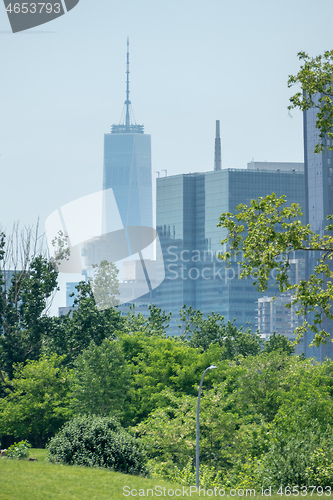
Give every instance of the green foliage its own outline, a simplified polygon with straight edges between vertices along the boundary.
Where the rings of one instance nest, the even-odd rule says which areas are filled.
[[[329,476],[331,472],[327,466],[332,463],[333,449],[332,428],[328,427],[327,431],[323,433],[321,429],[313,423],[306,428],[298,427],[298,433],[290,432],[287,437],[283,432],[276,429],[272,432],[271,439],[271,444],[268,452],[263,457],[259,477],[263,487],[267,487],[271,486],[275,488],[282,486],[307,485],[317,485],[321,486],[332,485],[332,483],[328,484]],[[326,480],[325,484],[319,482],[320,478],[325,481],[326,474]],[[326,453],[321,453],[324,448]],[[312,481],[318,481],[314,484]]]
[[[16,438],[27,439],[34,445],[43,446],[46,442],[71,416],[69,392],[72,379],[70,372],[60,366],[62,359],[54,355],[50,358],[43,357],[38,361],[30,361],[25,366],[21,364],[15,367],[14,376],[6,390],[6,397],[0,399],[0,435],[12,435]]]
[[[234,399],[237,410],[242,415],[247,417],[249,422],[259,422],[263,419],[266,422],[271,422],[274,418],[281,404],[281,393],[284,389],[286,384],[285,380],[288,372],[298,363],[298,358],[290,356],[286,353],[273,352],[267,354],[263,353],[258,356],[245,359],[241,362],[234,391]]]
[[[294,345],[290,342],[286,336],[282,334],[277,334],[274,332],[270,337],[270,338],[263,343],[263,352],[265,353],[269,353],[273,351],[276,351],[285,352],[290,355],[294,354],[295,349]]]
[[[177,397],[169,391],[164,394],[169,404],[155,410],[151,413],[146,421],[140,423],[135,429],[142,439],[151,458],[164,463],[164,469],[171,473],[175,465],[180,469],[186,468],[189,457],[195,457],[196,425],[196,412],[197,396],[187,396]],[[232,411],[232,398],[226,392],[222,384],[216,388],[206,391],[201,401],[200,416],[200,459],[202,464],[219,469],[229,469],[235,460],[235,455],[244,453],[244,444],[249,448],[249,441],[253,447],[260,447],[260,431],[244,427],[242,420],[236,411]]]
[[[139,333],[137,332],[145,333],[146,336],[165,336],[169,323],[172,313],[167,314],[159,308],[154,305],[148,305],[149,311],[149,315],[147,319],[140,313],[136,313],[134,304],[131,309],[126,315],[122,331],[126,333]]]
[[[60,318],[52,318],[52,324],[50,325],[49,334],[45,339],[43,348],[43,352],[48,355],[55,353],[60,356],[64,356],[64,363],[69,367],[73,367],[74,361],[85,349],[87,349],[92,341],[99,347],[105,338],[111,339],[116,338],[117,330],[122,330],[124,323],[121,313],[112,307],[103,310],[99,310],[96,305],[92,289],[90,283],[82,282],[77,286],[78,292],[78,296],[76,300],[77,309],[74,309],[72,313]]]
[[[177,338],[164,338],[156,335],[148,337],[142,332],[137,333],[120,335],[120,340],[125,358],[130,367],[133,379],[128,396],[130,404],[128,410],[127,421],[133,425],[147,417],[150,412],[162,404],[166,399],[163,391],[169,388],[177,394],[188,394],[195,395],[197,391],[197,383],[206,367],[217,362],[221,355],[221,348],[215,347],[202,354],[197,350],[186,345]]]
[[[90,345],[82,354],[77,357],[74,363],[74,384],[71,392],[72,402],[72,407],[76,413],[83,413],[99,415],[103,416],[108,415],[119,415],[123,407],[129,385],[129,367],[126,365],[119,341],[104,339],[99,347],[93,341]]]
[[[309,460],[307,466],[305,470],[305,475],[308,484],[316,486],[320,486],[324,487],[328,486],[332,486],[333,482],[333,448],[318,448],[310,455]]]
[[[159,462],[152,464],[151,475],[153,478],[164,479],[179,484],[193,486],[196,482],[196,475],[195,468],[193,464],[193,460],[192,457],[182,469],[177,466],[169,467],[167,464]],[[200,488],[212,489],[221,487],[222,481],[222,475],[221,471],[217,470],[213,467],[210,467],[205,464],[200,466]]]
[[[297,308],[297,314],[306,316],[310,312],[314,313],[314,318],[311,322],[306,319],[300,327],[295,329],[300,338],[308,328],[315,333],[313,344],[318,346],[322,343],[326,343],[331,334],[322,328],[323,318],[333,319],[331,308],[333,297],[333,287],[332,283],[333,273],[330,268],[330,261],[333,257],[333,237],[327,233],[322,236],[315,233],[310,229],[310,225],[303,225],[299,219],[302,215],[300,207],[295,203],[288,207],[284,206],[286,201],[285,196],[278,198],[274,193],[251,201],[249,206],[242,204],[236,207],[236,213],[221,213],[219,226],[227,230],[227,237],[222,240],[222,244],[228,245],[228,249],[219,256],[225,260],[229,260],[233,254],[243,257],[239,262],[242,268],[241,278],[252,276],[254,285],[260,291],[266,291],[272,278],[272,271],[277,272],[272,281],[277,283],[281,292],[287,292],[292,294],[292,302]],[[296,251],[319,252],[317,263],[309,279],[294,283],[290,280],[290,258]],[[326,229],[331,231],[333,226],[329,225]]]
[[[91,282],[93,292],[95,301],[99,309],[103,310],[109,308],[114,307],[119,304],[119,284],[118,275],[119,271],[114,263],[103,260],[99,266],[93,266],[97,270]]]
[[[262,487],[261,479],[262,465],[261,460],[254,456],[248,455],[245,451],[245,456],[237,461],[233,467],[224,475],[223,480],[223,485],[225,489],[230,488],[243,489],[250,488],[248,489],[258,488],[258,489]]]
[[[205,320],[203,317],[203,313],[198,310],[193,310],[191,306],[187,309],[185,305],[180,311],[180,319],[181,323],[180,327],[183,331],[182,338],[188,340],[190,347],[199,348],[205,351],[214,343],[223,348],[222,359],[234,359],[240,355],[242,356],[255,355],[260,352],[260,336],[252,333],[249,329],[245,331],[241,328],[239,329],[229,320],[226,325],[224,317],[219,314],[215,313],[210,314]]]
[[[146,474],[145,455],[142,447],[138,441],[124,430],[115,419],[108,417],[81,416],[75,418],[69,422],[60,430],[56,436],[51,439],[47,447],[49,451],[49,460],[52,462],[58,462],[70,465],[75,465],[91,467],[102,467],[129,474]]]
[[[311,57],[304,52],[298,52],[299,59],[302,63],[300,70],[295,76],[289,76],[288,87],[299,85],[302,89],[289,99],[291,103],[288,109],[299,109],[303,111],[313,108],[317,109],[316,122],[316,127],[319,132],[319,140],[315,147],[315,152],[317,153],[326,149],[333,149],[333,146],[327,145],[326,138],[333,139],[333,134],[332,130],[333,124],[333,108],[332,104],[333,92],[333,50],[325,51],[323,55],[319,55],[315,57]]]
[[[29,456],[29,448],[31,448],[31,445],[26,441],[22,441],[15,443],[8,448],[5,454],[6,458],[17,459],[21,459],[28,458]]]
[[[44,314],[47,302],[57,285],[57,272],[47,259],[40,255],[30,262],[26,269],[14,273],[11,285],[8,290],[0,280],[0,366],[11,378],[13,374],[13,367],[15,363],[20,363],[38,359],[41,353],[43,339],[47,334],[49,320]],[[1,263],[0,259],[0,274],[2,278]]]

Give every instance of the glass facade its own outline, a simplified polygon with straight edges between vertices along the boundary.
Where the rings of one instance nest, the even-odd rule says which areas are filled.
[[[151,136],[141,133],[113,133],[104,135],[104,168],[103,189],[108,189],[112,187],[122,221],[124,227],[133,226],[145,226],[152,227],[153,223],[152,210],[152,183],[151,160]],[[106,207],[106,218],[113,216]]]
[[[304,112],[304,143],[305,177],[306,215],[307,222],[311,225],[312,230],[322,235],[328,222],[326,216],[333,213],[333,151],[327,151],[315,154],[314,149],[319,139],[318,129],[316,127],[316,119],[317,109],[314,108]],[[309,343],[313,340],[314,334],[309,332],[306,336],[305,341],[305,352],[306,356],[316,356],[317,359],[322,361],[327,357],[333,359],[333,343],[328,341],[327,345],[322,345],[318,348],[308,348]],[[307,255],[307,274],[310,275],[317,262],[318,256],[318,252],[312,252]],[[329,332],[333,332],[333,321],[325,319],[322,324],[323,329]],[[327,146],[331,146],[331,140],[326,137],[326,142]]]
[[[241,203],[249,204],[251,200],[275,192],[276,196],[286,195],[289,204],[294,202],[304,206],[304,173],[299,171],[225,169],[218,171],[171,176],[157,179],[157,203],[156,224],[162,246],[166,276],[164,281],[155,291],[155,304],[163,309],[173,313],[173,329],[175,333],[179,309],[184,305],[200,310],[206,315],[213,311],[222,314],[226,320],[235,320],[236,325],[256,329],[257,301],[260,295],[253,286],[251,278],[244,280],[238,278],[241,271],[240,266],[234,261],[229,269],[217,256],[222,250],[221,241],[225,236],[222,229],[217,227],[221,212],[234,212],[237,205]]]

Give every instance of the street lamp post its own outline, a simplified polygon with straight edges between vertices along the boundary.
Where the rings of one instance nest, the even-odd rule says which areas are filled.
[[[198,397],[197,405],[196,422],[196,487],[199,487],[199,421],[200,401],[203,382],[205,375],[208,370],[214,369],[218,368],[214,365],[212,365],[205,369],[200,382]]]

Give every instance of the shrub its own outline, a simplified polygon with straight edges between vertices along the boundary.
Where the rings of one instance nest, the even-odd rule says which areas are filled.
[[[308,483],[315,486],[323,486],[321,487],[331,486],[333,483],[333,449],[326,448],[324,449],[316,449],[310,457],[309,463],[305,470],[305,474],[308,480]]]
[[[180,484],[189,485],[187,486],[195,485],[196,481],[196,470],[193,464],[193,459],[189,459],[189,460],[185,467],[181,468],[175,465],[166,462],[162,463],[154,462],[151,463],[152,472],[152,477],[162,479]],[[222,472],[203,463],[200,467],[200,473],[199,477],[200,481],[200,486],[207,489],[218,487],[222,484]]]
[[[145,454],[139,442],[121,427],[119,423],[113,418],[109,417],[98,417],[89,415],[77,417],[65,424],[61,430],[51,439],[47,447],[49,451],[49,460],[52,462],[59,462],[71,465],[75,465],[93,467],[102,467],[125,473],[134,474],[146,474],[145,458]]]
[[[303,485],[307,486],[312,485],[316,485],[323,486],[332,484],[333,470],[331,467],[333,456],[333,443],[332,430],[329,425],[324,433],[316,422],[312,422],[312,427],[307,429],[303,429],[303,433],[292,434],[285,436],[281,431],[277,430],[273,431],[272,436],[273,440],[269,450],[262,458],[262,466],[260,470],[260,482],[263,487],[274,486],[272,487]]]
[[[12,445],[11,445],[5,453],[6,458],[17,459],[21,459],[28,458],[29,456],[29,448],[32,446],[26,441],[21,441]]]

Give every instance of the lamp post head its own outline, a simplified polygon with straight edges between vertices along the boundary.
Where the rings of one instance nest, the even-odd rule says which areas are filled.
[[[209,369],[214,369],[218,368],[214,365],[212,365],[207,368]]]

